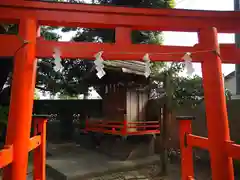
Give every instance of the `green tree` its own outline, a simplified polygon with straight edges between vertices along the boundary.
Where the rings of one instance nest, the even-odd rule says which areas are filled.
[[[35,100],[39,100],[40,98],[39,93],[35,90],[34,94],[34,98]]]
[[[63,94],[61,94],[57,97],[60,99],[65,99],[72,100],[76,99],[74,100],[78,99],[78,96],[71,96]]]
[[[6,129],[8,116],[9,107],[5,105],[6,106],[1,106],[0,104],[0,142],[5,142]]]

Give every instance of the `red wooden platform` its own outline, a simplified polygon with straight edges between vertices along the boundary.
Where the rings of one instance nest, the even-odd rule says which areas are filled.
[[[159,122],[157,121],[152,121],[132,122],[127,122],[127,120],[119,121],[114,121],[96,120],[87,120],[86,123],[86,129],[85,127],[86,132],[96,132],[106,134],[118,135],[123,136],[141,135],[152,134],[158,134],[160,133],[160,129]]]

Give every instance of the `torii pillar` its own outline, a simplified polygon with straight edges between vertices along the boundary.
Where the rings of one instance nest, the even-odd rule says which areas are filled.
[[[228,157],[226,150],[226,142],[230,140],[228,120],[226,102],[223,85],[222,65],[220,55],[220,50],[217,36],[218,36],[216,28],[209,28],[207,29],[203,29],[198,33],[199,41],[201,48],[209,50],[212,50],[212,52],[204,53],[202,61],[202,71],[204,91],[205,103],[207,122],[209,145],[209,149],[211,161],[212,175],[212,180],[234,180],[233,165],[232,158]]]
[[[28,159],[29,144],[30,134],[32,115],[32,111],[34,95],[35,84],[36,76],[36,64],[37,62],[35,58],[36,38],[37,33],[36,32],[37,26],[36,19],[30,16],[20,20],[18,37],[22,40],[22,46],[15,52],[14,59],[14,68],[12,82],[11,94],[9,114],[8,121],[7,134],[6,145],[13,145],[13,163],[4,169],[4,180],[26,180],[27,173]]]

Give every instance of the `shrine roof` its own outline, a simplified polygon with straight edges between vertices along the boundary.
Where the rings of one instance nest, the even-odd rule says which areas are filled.
[[[114,69],[119,70],[123,73],[128,73],[133,74],[140,75],[144,76],[145,68],[145,62],[139,61],[131,61],[133,60],[125,61],[118,60],[114,61],[105,61],[104,64],[105,65],[107,69]]]

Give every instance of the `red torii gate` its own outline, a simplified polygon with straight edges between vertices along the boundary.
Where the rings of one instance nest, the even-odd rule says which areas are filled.
[[[231,143],[229,135],[229,130],[223,85],[221,63],[240,63],[240,51],[238,51],[234,44],[226,45],[227,44],[218,45],[217,32],[222,32],[231,33],[240,32],[240,12],[193,11],[189,10],[165,9],[140,9],[77,4],[53,3],[19,0],[1,0],[0,5],[0,22],[15,23],[19,24],[19,32],[18,36],[12,35],[1,35],[0,38],[1,45],[0,56],[14,56],[15,60],[12,87],[6,146],[0,153],[0,165],[6,165],[12,162],[11,166],[4,170],[4,178],[7,180],[22,180],[26,179],[28,152],[40,143],[44,144],[43,140],[34,142],[30,140],[32,148],[29,148],[29,138],[31,122],[33,101],[33,97],[36,75],[36,58],[52,57],[53,48],[58,47],[61,49],[62,57],[93,59],[94,54],[100,51],[104,51],[103,58],[110,60],[118,59],[125,60],[141,60],[145,53],[149,53],[152,61],[173,61],[180,62],[182,57],[185,52],[197,52],[192,54],[194,62],[200,62],[202,66],[204,92],[206,107],[208,134],[208,139],[187,134],[187,141],[191,140],[191,144],[197,144],[201,147],[207,147],[210,153],[211,159],[212,176],[213,180],[234,180],[233,172],[232,157],[236,158],[240,158],[240,147]],[[116,32],[115,44],[92,43],[58,42],[47,41],[37,37],[37,30],[39,25],[62,26],[75,26],[99,28],[115,28]],[[156,30],[175,31],[198,32],[199,43],[192,47],[163,46],[151,45],[133,45],[131,42],[131,30]],[[44,170],[44,161],[42,158],[41,166],[37,166],[38,162],[34,168],[35,175],[34,179],[45,179]],[[192,167],[190,162],[185,160],[187,169],[182,170],[182,179],[189,179],[192,174]],[[183,159],[188,157],[184,154]],[[17,37],[21,37],[22,41]],[[44,158],[42,153],[41,157]]]

